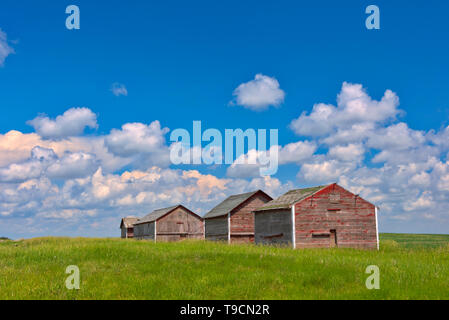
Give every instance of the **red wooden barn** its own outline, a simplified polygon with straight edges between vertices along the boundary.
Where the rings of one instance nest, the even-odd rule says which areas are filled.
[[[267,203],[255,211],[255,242],[259,244],[285,244],[297,248],[334,247],[350,247],[357,248],[378,249],[377,207],[359,196],[334,183],[329,185],[302,189],[292,190],[278,198]]]
[[[271,200],[270,196],[261,190],[242,194],[233,195],[229,197],[215,207],[204,216],[205,226],[205,239],[210,240],[226,241],[229,243],[236,243],[241,242],[245,243],[254,242],[254,215],[253,211]]]

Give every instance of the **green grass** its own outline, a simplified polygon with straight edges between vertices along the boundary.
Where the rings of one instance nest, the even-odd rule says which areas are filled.
[[[380,240],[393,240],[397,242],[402,246],[409,248],[434,248],[442,246],[449,244],[449,235],[424,234],[398,234],[386,233],[384,234],[380,234]]]
[[[381,251],[371,251],[348,249],[317,249],[297,250],[249,245],[230,245],[200,241],[192,242],[166,243],[113,239],[97,239],[41,238],[16,242],[0,241],[0,299],[449,299],[449,236],[398,235],[384,234],[381,238]],[[68,265],[78,265],[81,276],[81,290],[68,290],[65,286],[65,270]],[[377,265],[380,269],[380,290],[368,290],[365,286],[365,268],[370,265]],[[419,245],[421,238],[424,245]]]

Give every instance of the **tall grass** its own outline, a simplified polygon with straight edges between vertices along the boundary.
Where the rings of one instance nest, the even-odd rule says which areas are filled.
[[[392,240],[382,241],[380,251],[370,251],[350,249],[319,249],[295,250],[265,246],[243,245],[230,245],[200,241],[188,241],[177,243],[157,243],[142,241],[111,239],[97,239],[41,238],[16,242],[10,241],[0,242],[0,299],[449,299],[449,248],[448,244],[434,248],[407,248]],[[81,290],[68,290],[65,286],[65,270],[68,265],[78,265],[81,275]],[[380,290],[368,290],[364,283],[369,275],[364,272],[368,265],[377,265],[380,269]]]

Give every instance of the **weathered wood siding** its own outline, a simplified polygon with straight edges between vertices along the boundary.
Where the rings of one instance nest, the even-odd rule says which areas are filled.
[[[121,238],[126,238],[127,229],[124,227],[122,227],[121,230]]]
[[[231,224],[230,230],[231,234],[231,243],[245,243],[254,242],[254,213],[253,211],[259,208],[263,205],[272,199],[261,193],[257,193],[251,197],[236,208],[231,212],[231,218],[230,216]]]
[[[204,239],[204,232],[203,221],[201,217],[195,215],[181,207],[179,207],[157,221],[156,227],[157,231],[157,241],[178,241],[184,239]]]
[[[154,222],[150,222],[148,223],[138,224],[134,226],[134,238],[136,239],[143,240],[141,239],[150,240],[154,240]]]
[[[259,212],[255,214],[255,244],[270,244],[292,246],[292,237],[293,229],[291,221],[292,211],[287,209],[288,210],[265,211]]]
[[[226,216],[217,217],[215,218],[205,219],[205,236],[206,240],[217,241],[228,241],[228,215],[224,215]]]
[[[377,245],[375,206],[356,195],[335,184],[320,191],[314,195],[302,201],[295,206],[295,226],[296,248],[325,247],[335,247],[369,248],[376,249]]]

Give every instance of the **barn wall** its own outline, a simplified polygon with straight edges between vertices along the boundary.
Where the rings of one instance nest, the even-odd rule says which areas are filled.
[[[125,227],[121,227],[121,238],[126,238],[127,229]]]
[[[206,219],[205,220],[205,237],[207,240],[218,241],[228,241],[228,215],[227,215],[219,217]]]
[[[288,210],[275,210],[259,212],[255,214],[255,244],[268,244],[292,246],[292,236],[293,230],[291,220],[292,222],[292,215],[291,210],[287,209]]]
[[[167,215],[163,217],[158,220],[156,225],[157,231],[157,241],[176,241],[184,239],[203,239],[204,235],[203,220],[198,216],[194,215],[188,211],[181,207],[176,209]]]
[[[241,204],[231,212],[231,225],[230,229],[231,233],[231,243],[245,243],[254,242],[254,215],[253,211],[259,208],[263,205],[272,199],[260,193],[257,193],[249,199]]]
[[[340,247],[367,248],[377,249],[376,219],[375,214],[375,207],[371,204],[341,187],[336,184],[326,188],[309,198],[295,205],[295,222],[296,248],[323,247],[331,247],[335,246]],[[335,229],[335,234],[330,231]]]
[[[136,239],[143,240],[141,239],[150,240],[154,240],[154,222],[150,222],[148,223],[138,224],[134,226],[134,238]]]

